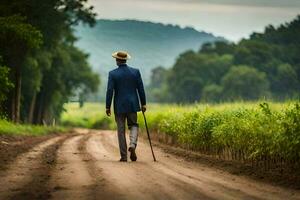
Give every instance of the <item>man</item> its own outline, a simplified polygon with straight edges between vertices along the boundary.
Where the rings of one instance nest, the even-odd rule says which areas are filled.
[[[139,70],[128,66],[126,63],[130,56],[127,52],[116,52],[111,55],[116,61],[118,68],[115,69],[109,72],[107,89],[106,98],[106,113],[109,117],[111,114],[111,104],[113,96],[114,98],[114,106],[115,120],[117,124],[118,139],[121,158],[120,161],[123,162],[127,162],[127,146],[125,134],[125,122],[127,119],[127,124],[130,131],[130,143],[128,151],[130,152],[130,159],[135,162],[137,158],[135,151],[137,144],[138,137],[138,133],[137,112],[142,110],[142,112],[146,112],[146,100],[144,88],[142,79]]]

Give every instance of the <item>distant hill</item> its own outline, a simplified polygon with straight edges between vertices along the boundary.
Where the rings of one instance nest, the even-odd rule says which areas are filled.
[[[126,50],[132,55],[132,59],[129,61],[129,65],[139,68],[146,83],[149,83],[151,69],[158,66],[171,67],[179,54],[189,49],[198,50],[203,43],[216,41],[217,40],[225,40],[205,32],[200,32],[192,28],[182,28],[178,26],[164,24],[131,20],[98,20],[95,27],[91,28],[83,25],[76,27],[76,35],[81,39],[77,42],[77,46],[90,54],[90,62],[94,70],[102,75],[102,87],[105,87],[107,78],[107,74],[111,69],[115,68],[115,63],[111,56],[111,53],[118,50]]]

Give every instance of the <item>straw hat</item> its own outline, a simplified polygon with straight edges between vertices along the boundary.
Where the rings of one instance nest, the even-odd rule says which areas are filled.
[[[131,58],[131,57],[127,52],[123,51],[119,51],[112,54],[113,59],[114,58],[122,60],[127,60]]]

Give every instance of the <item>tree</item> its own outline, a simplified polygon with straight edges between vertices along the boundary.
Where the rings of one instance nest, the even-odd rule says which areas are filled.
[[[147,87],[148,94],[147,97],[149,100],[149,101],[156,102],[163,102],[168,100],[168,96],[166,90],[167,90],[166,81],[168,74],[168,70],[160,66],[153,69],[152,70],[151,76],[151,80],[150,84]]]
[[[2,104],[7,98],[7,94],[12,87],[13,89],[13,85],[12,83],[9,79],[8,77],[9,75],[9,68],[5,66],[0,65],[0,83],[1,87],[0,88],[0,106],[1,104],[0,110],[0,114],[4,114],[2,113],[3,107],[2,109]]]
[[[176,102],[185,103],[197,101],[200,101],[203,87],[207,85],[214,84],[220,84],[220,81],[224,74],[226,74],[232,64],[232,55],[224,55],[220,56],[216,54],[201,54],[191,51],[183,54],[179,57],[174,66],[170,70],[168,78],[166,82],[168,86],[168,91],[171,95],[171,99]]]
[[[203,88],[202,95],[202,100],[208,102],[218,102],[222,100],[223,88],[221,86],[214,84],[210,84],[212,85],[208,85]]]
[[[166,76],[167,70],[166,69],[160,66],[158,67],[157,67],[153,69],[152,68],[151,79],[151,88],[157,88],[161,87],[164,82],[165,78],[166,80]]]
[[[176,91],[176,98],[176,102],[181,103],[193,103],[199,101],[201,97],[201,93],[203,86],[203,82],[201,78],[199,77],[186,77],[186,78],[178,82],[177,84],[178,89]]]
[[[256,69],[252,67],[246,66],[233,66],[229,71],[222,79],[223,92],[225,99],[230,100],[240,99],[249,100],[254,100],[268,95],[269,83],[264,72],[260,72]]]
[[[297,95],[297,91],[300,91],[300,82],[296,72],[292,67],[291,65],[287,64],[283,64],[278,66],[277,71],[274,82],[274,88],[276,95],[282,98],[291,97]]]
[[[72,26],[76,25],[81,22],[86,23],[93,25],[95,22],[95,17],[96,15],[93,11],[93,6],[87,6],[87,0],[43,0],[43,3],[39,0],[12,0],[2,0],[0,4],[0,16],[9,16],[17,14],[26,17],[28,23],[38,29],[42,33],[44,40],[44,47],[48,48],[55,47],[62,39],[70,41],[74,40],[75,38],[73,34]]]
[[[224,41],[217,41],[213,43],[207,43],[203,44],[199,51],[199,53],[206,54],[216,54],[220,55],[229,54],[233,54],[235,49],[235,45],[232,43],[231,43]]]
[[[165,96],[169,96],[171,101],[183,103],[199,100],[213,101],[241,99],[254,100],[267,95],[279,100],[290,98],[298,98],[300,95],[300,31],[300,14],[296,19],[289,23],[282,24],[279,27],[267,26],[264,33],[253,33],[249,39],[244,39],[236,44],[232,44],[224,42],[207,43],[203,45],[199,52],[188,51],[180,55],[173,67],[168,72],[168,77],[163,85],[167,85],[167,90],[164,91]],[[156,91],[160,91],[157,87]]]
[[[68,101],[68,97],[72,96],[79,90],[84,94],[97,91],[97,87],[99,84],[99,76],[93,73],[87,61],[87,55],[83,53],[75,47],[71,45],[67,44],[61,44],[53,53],[52,63],[50,68],[48,68],[43,72],[44,76],[42,80],[42,86],[40,91],[37,96],[38,101],[36,105],[34,116],[34,123],[50,122],[54,118],[58,118],[60,114],[63,110],[63,104]]]
[[[40,90],[42,83],[43,74],[42,73],[43,69],[49,69],[51,66],[51,54],[42,50],[38,51],[33,53],[35,54],[28,56],[25,60],[24,65],[21,73],[27,76],[23,76],[22,93],[22,108],[21,117],[24,121],[28,123],[32,123],[37,94]]]
[[[25,58],[31,50],[37,48],[41,45],[42,41],[42,36],[40,32],[36,28],[29,24],[25,22],[25,18],[18,16],[13,16],[9,17],[0,17],[0,42],[1,46],[0,48],[0,52],[3,56],[3,60],[11,69],[11,77],[15,86],[10,95],[11,100],[9,106],[11,108],[10,112],[12,120],[19,123],[20,117],[20,111],[21,89],[21,80],[22,82],[21,72],[22,66]]]
[[[63,103],[67,101],[69,96],[76,90],[81,92],[81,96],[92,91],[96,88],[99,81],[86,62],[87,56],[74,47],[77,38],[73,35],[73,26],[82,23],[86,23],[92,26],[95,22],[95,14],[92,6],[87,6],[87,0],[46,0],[42,2],[35,0],[16,0],[12,1],[8,0],[3,0],[0,4],[0,17],[7,19],[14,15],[22,16],[22,23],[29,26],[23,26],[22,32],[19,30],[15,33],[19,33],[31,42],[38,41],[42,37],[37,37],[37,31],[43,38],[43,43],[38,52],[34,46],[24,53],[24,49],[21,42],[16,42],[15,48],[11,48],[10,44],[1,42],[5,48],[1,48],[4,62],[7,66],[16,68],[19,75],[16,86],[17,96],[15,101],[11,101],[12,97],[7,99],[6,110],[10,107],[19,108],[12,111],[19,114],[20,106],[20,99],[22,99],[22,117],[24,121],[31,122],[42,123],[43,118],[48,118],[57,117],[63,109]],[[17,41],[18,37],[9,33],[11,40]],[[19,115],[18,116],[12,115],[12,119],[19,122]],[[51,80],[53,80],[53,85],[57,87],[53,89]],[[68,74],[72,74],[72,78],[68,77]],[[0,32],[1,37],[6,35]],[[28,28],[32,28],[30,34]],[[17,62],[17,64],[9,62],[11,61]],[[74,59],[76,63],[69,60]],[[12,74],[16,72],[11,70]],[[49,97],[47,100],[43,97]],[[17,106],[14,105],[17,101]],[[21,85],[21,79],[23,80]]]

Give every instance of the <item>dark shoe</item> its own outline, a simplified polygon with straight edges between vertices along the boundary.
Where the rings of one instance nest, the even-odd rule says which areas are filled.
[[[131,161],[136,161],[137,159],[136,153],[135,152],[135,148],[131,147],[129,149],[130,154],[131,152],[130,157]]]
[[[122,158],[118,161],[123,162],[127,162],[127,160],[128,159]]]

